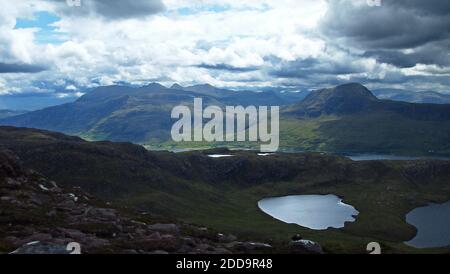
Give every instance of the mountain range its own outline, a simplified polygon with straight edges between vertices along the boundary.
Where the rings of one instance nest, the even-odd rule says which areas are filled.
[[[343,153],[381,153],[415,155],[450,155],[450,104],[419,104],[379,99],[363,85],[355,83],[309,92],[311,93],[230,91],[207,85],[184,87],[177,85],[168,88],[156,83],[137,88],[122,86],[99,87],[83,96],[75,102],[28,113],[0,120],[0,124],[5,125],[43,129],[62,132],[67,134],[80,136],[88,140],[105,140],[138,143],[153,149],[178,149],[198,147],[204,148],[226,146],[255,148],[256,144],[192,143],[176,143],[171,140],[170,130],[174,120],[170,118],[170,112],[174,106],[182,104],[192,107],[194,97],[202,97],[205,105],[269,105],[280,105],[282,111],[280,121],[280,145],[283,150],[319,151]]]
[[[284,117],[290,122],[291,129],[290,134],[283,135],[292,139],[286,144],[294,146],[293,136],[302,136],[296,140],[301,142],[301,147],[308,147],[312,150],[363,153],[423,154],[448,154],[450,146],[448,142],[450,134],[450,105],[440,104],[418,104],[377,99],[367,88],[359,84],[347,84],[338,87],[320,90],[312,93],[300,103],[285,108]],[[309,135],[302,134],[307,129],[311,129],[306,131]],[[291,130],[294,126],[298,129]]]
[[[170,117],[170,113],[173,107],[180,104],[193,105],[193,97],[202,97],[205,104],[224,105],[246,105],[253,104],[272,105],[286,105],[299,100],[293,95],[287,96],[282,93],[268,92],[250,92],[221,90],[208,85],[193,86],[184,88],[176,85],[170,89],[158,84],[154,83],[143,87],[135,88],[124,86],[114,86],[100,87],[85,95],[75,102],[48,108],[3,120],[2,124],[53,130],[75,135],[79,135],[89,139],[98,140],[105,139],[117,141],[130,141],[138,143],[144,143],[154,141],[167,141],[170,137],[170,129],[173,122]]]
[[[26,111],[9,110],[0,110],[0,119],[2,119],[6,118],[20,115],[26,113]]]
[[[443,104],[450,104],[450,94],[445,94],[432,91],[415,92],[406,90],[398,89],[377,89],[373,91],[374,95],[381,99],[409,102],[412,103],[420,103]]]

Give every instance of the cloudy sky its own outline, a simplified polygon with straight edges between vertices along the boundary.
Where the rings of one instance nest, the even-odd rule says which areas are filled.
[[[417,91],[424,90],[450,92],[450,0],[381,0],[381,6],[373,5],[377,0],[132,0],[80,0],[81,5],[77,6],[77,0],[0,0],[0,108],[35,108],[73,100],[94,86],[117,84],[143,85],[153,81],[168,85],[176,82],[185,85],[207,83],[221,87],[257,89],[264,87],[282,87],[304,90],[325,87],[352,81],[360,82],[372,88],[399,88]]]

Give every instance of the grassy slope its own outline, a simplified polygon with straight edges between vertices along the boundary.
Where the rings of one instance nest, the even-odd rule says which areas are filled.
[[[368,114],[342,118],[332,122],[322,122],[318,130],[318,136],[326,136],[330,139],[327,145],[327,150],[351,152],[371,152],[401,154],[414,154],[418,155],[427,154],[431,151],[435,154],[440,155],[450,155],[450,143],[448,142],[450,135],[450,121],[445,121],[439,122],[414,120],[388,113],[380,113],[378,114]]]
[[[402,116],[390,113],[378,113],[376,114],[366,114],[347,116],[323,116],[316,118],[298,118],[286,116],[282,116],[280,122],[280,149],[284,151],[321,151],[343,153],[364,153],[404,155],[408,156],[423,155],[450,156],[450,121],[424,121],[409,119]],[[177,143],[170,140],[153,140],[143,143],[148,149],[165,150],[188,149],[204,149],[221,147],[259,149],[259,143],[241,142],[219,142],[215,143],[201,142],[185,142]]]
[[[365,245],[372,241],[377,241],[382,243],[386,252],[450,252],[450,249],[420,250],[408,247],[401,243],[412,238],[415,234],[415,229],[404,222],[404,216],[415,207],[430,201],[442,202],[450,198],[450,189],[446,189],[446,194],[435,194],[443,193],[442,188],[430,189],[420,193],[400,185],[392,188],[398,188],[387,194],[380,195],[380,189],[392,187],[392,184],[369,188],[365,185],[329,186],[299,187],[297,183],[280,182],[244,189],[224,186],[218,189],[209,189],[203,184],[203,191],[180,197],[147,193],[121,201],[126,204],[143,208],[165,215],[169,215],[187,222],[208,226],[238,235],[243,238],[258,239],[262,241],[285,242],[293,235],[300,233],[303,237],[320,242],[328,252],[337,253],[363,253]],[[282,223],[261,212],[257,207],[257,202],[264,197],[300,194],[330,194],[337,194],[344,198],[346,202],[355,206],[360,212],[356,223],[348,224],[344,230],[330,229],[326,231],[314,231],[297,226]],[[407,199],[415,199],[411,204]]]
[[[382,242],[386,251],[399,252],[422,252],[401,243],[414,237],[415,229],[405,223],[405,214],[414,208],[432,201],[441,202],[450,199],[450,178],[448,163],[436,161],[386,162],[354,162],[338,157],[323,156],[319,154],[283,154],[279,156],[260,157],[252,152],[234,152],[236,157],[220,159],[210,159],[204,155],[213,152],[191,152],[179,154],[160,152],[147,152],[140,147],[129,144],[107,143],[90,143],[58,134],[28,130],[1,129],[0,134],[0,144],[15,151],[28,166],[39,171],[50,178],[68,186],[79,186],[109,201],[144,209],[164,217],[177,219],[214,228],[221,231],[234,233],[242,238],[259,239],[275,243],[286,242],[296,233],[320,242],[328,252],[363,252],[367,243],[374,240]],[[360,211],[357,223],[348,224],[344,230],[314,231],[282,223],[259,211],[256,202],[265,197],[298,194],[330,194],[337,194]],[[426,252],[450,252],[448,248]]]
[[[328,177],[315,179],[307,175],[307,182],[292,181],[260,184],[255,186],[241,187],[236,187],[233,182],[225,183],[212,187],[208,184],[200,183],[193,183],[197,191],[185,192],[180,196],[176,195],[160,195],[153,193],[145,193],[120,201],[126,204],[149,209],[163,215],[170,215],[187,222],[202,225],[206,225],[238,235],[243,238],[258,239],[262,241],[285,242],[293,235],[298,233],[305,237],[322,243],[328,252],[337,253],[365,253],[364,247],[371,241],[377,241],[382,243],[385,252],[406,252],[410,253],[431,252],[450,252],[450,248],[421,250],[406,246],[402,243],[412,238],[416,232],[415,228],[405,223],[405,215],[414,208],[432,202],[443,202],[450,199],[450,185],[444,181],[437,182],[426,186],[412,185],[405,181],[399,179],[396,173],[403,167],[394,162],[389,162],[398,171],[392,171],[381,179],[353,180],[346,182],[330,182]],[[256,203],[263,198],[277,196],[307,194],[331,194],[340,195],[346,202],[355,206],[360,212],[356,222],[347,224],[344,230],[331,229],[324,231],[314,231],[294,225],[285,224],[270,217],[259,210]],[[161,204],[169,206],[161,208]]]

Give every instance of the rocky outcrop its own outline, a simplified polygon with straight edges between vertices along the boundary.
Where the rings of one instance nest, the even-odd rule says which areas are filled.
[[[303,253],[307,253],[320,254],[324,253],[322,248],[321,245],[315,242],[308,240],[299,240],[295,241],[292,241],[290,245],[290,249],[293,253],[298,252]]]
[[[49,180],[34,172],[25,170],[21,165],[18,158],[12,152],[0,150],[0,253],[31,254],[66,254],[78,251],[73,247],[79,245],[81,253],[167,254],[172,253],[195,254],[215,254],[246,253],[265,248],[271,248],[266,244],[235,242],[237,238],[231,235],[218,234],[207,229],[184,224],[155,222],[148,216],[118,208],[114,208],[89,195],[78,188],[68,189],[61,188],[54,182]]]
[[[442,180],[444,181],[449,179],[447,179],[450,169],[450,161],[425,160],[419,161],[414,161],[409,162],[403,166],[401,171],[403,176],[409,181],[417,183],[418,182],[430,182],[433,180]]]

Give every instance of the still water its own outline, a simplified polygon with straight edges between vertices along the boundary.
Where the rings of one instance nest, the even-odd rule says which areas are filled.
[[[269,198],[259,201],[258,205],[261,210],[274,218],[289,224],[297,224],[301,226],[315,230],[325,230],[329,228],[343,228],[346,222],[354,222],[356,217],[359,213],[353,206],[343,203],[341,199],[334,195],[297,195],[295,196],[289,196],[273,198]]]
[[[401,161],[420,160],[424,159],[443,160],[450,160],[450,158],[446,157],[441,157],[433,156],[435,157],[430,156],[428,157],[422,156],[424,157],[416,156],[418,157],[410,156],[398,156],[394,155],[374,154],[357,154],[353,155],[344,155],[348,158],[349,158],[354,161],[369,161],[380,160],[397,161]]]
[[[406,217],[407,222],[417,228],[418,234],[410,241],[405,244],[418,248],[433,248],[449,246],[450,244],[450,201],[443,204],[431,204],[427,206],[414,209]]]

